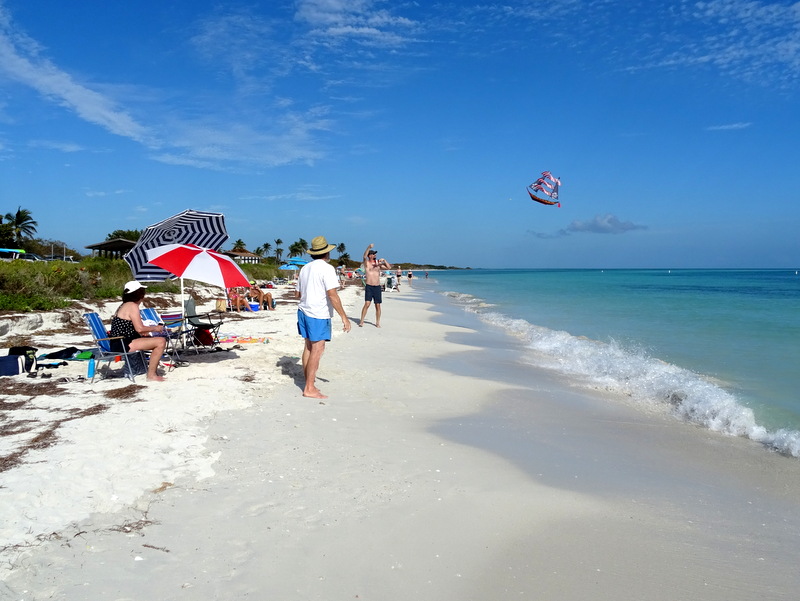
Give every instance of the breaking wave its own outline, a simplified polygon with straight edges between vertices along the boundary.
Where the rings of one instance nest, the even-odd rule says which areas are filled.
[[[599,388],[615,393],[625,395],[638,404],[654,404],[665,406],[678,418],[729,435],[748,438],[785,455],[800,457],[800,432],[788,429],[770,430],[757,423],[754,413],[719,383],[706,376],[650,356],[645,349],[623,345],[614,340],[603,342],[535,325],[521,319],[514,319],[495,311],[480,299],[465,293],[445,292],[446,296],[487,323],[501,328],[523,341],[529,350],[528,360],[531,364],[558,372],[589,388]]]

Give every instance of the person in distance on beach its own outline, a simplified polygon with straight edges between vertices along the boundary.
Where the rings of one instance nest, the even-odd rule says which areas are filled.
[[[362,327],[371,302],[375,302],[376,319],[375,326],[380,327],[382,297],[382,293],[380,283],[380,276],[382,269],[391,270],[392,266],[383,258],[377,259],[377,251],[373,249],[374,245],[371,243],[365,251],[363,258],[363,262],[365,273],[365,302],[361,314],[358,326]]]
[[[248,301],[245,290],[240,287],[236,287],[228,289],[228,297],[231,309],[239,313],[243,308],[245,311],[254,312]]]
[[[151,336],[153,332],[163,334],[167,327],[163,325],[145,326],[142,322],[140,314],[140,305],[145,295],[146,287],[136,281],[130,281],[125,284],[122,299],[122,303],[112,317],[110,337],[122,337],[122,341],[114,341],[122,344],[124,348],[139,351],[150,351],[150,356],[147,373],[147,381],[163,381],[166,379],[156,373],[159,363],[166,347],[167,339],[162,336]]]
[[[266,292],[256,284],[255,280],[250,280],[250,287],[247,293],[248,298],[254,302],[258,303],[262,309],[270,310],[274,310],[274,301],[271,292]]]
[[[328,243],[324,236],[318,236],[313,239],[308,253],[314,260],[303,266],[299,272],[296,295],[299,300],[297,318],[298,332],[305,340],[302,361],[305,379],[303,396],[313,398],[323,399],[327,398],[315,385],[316,374],[325,348],[325,343],[331,339],[332,326],[331,322],[334,310],[342,318],[344,332],[349,332],[351,327],[338,294],[339,281],[333,266],[329,264],[330,251],[337,247]]]

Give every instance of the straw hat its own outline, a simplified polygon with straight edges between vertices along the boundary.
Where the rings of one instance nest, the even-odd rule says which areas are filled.
[[[328,253],[336,248],[336,246],[328,243],[324,236],[319,236],[312,239],[311,244],[311,248],[307,251],[309,255],[322,255]]]

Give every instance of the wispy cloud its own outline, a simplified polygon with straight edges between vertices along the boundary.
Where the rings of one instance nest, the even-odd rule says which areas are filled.
[[[78,144],[74,143],[45,140],[32,140],[27,145],[33,148],[41,148],[59,151],[66,153],[80,152],[86,150],[85,148]]]
[[[379,3],[372,0],[301,0],[297,5],[296,19],[308,25],[312,29],[309,35],[326,44],[334,44],[351,42],[359,45],[389,48],[395,48],[414,41],[412,34],[419,24],[412,19],[395,14],[385,9],[378,8]]]
[[[7,78],[32,88],[48,99],[72,111],[83,120],[100,126],[112,133],[144,143],[150,139],[151,135],[146,127],[137,122],[131,115],[111,99],[74,80],[72,76],[61,70],[49,60],[41,56],[42,50],[35,41],[23,33],[15,30],[11,17],[5,7],[0,4],[0,70]]]
[[[709,126],[705,128],[708,131],[718,131],[739,130],[748,128],[753,124],[749,122],[736,122],[738,123],[725,124],[723,125]]]
[[[189,84],[180,91],[154,89],[143,95],[141,85],[122,86],[80,78],[47,57],[47,51],[14,24],[10,13],[0,0],[0,76],[36,91],[40,96],[87,122],[142,145],[154,160],[206,169],[256,170],[297,163],[311,164],[328,156],[327,139],[354,115],[347,101],[368,86],[393,85],[402,77],[436,66],[425,53],[480,53],[469,32],[481,30],[480,40],[495,39],[498,53],[511,44],[525,43],[533,29],[541,36],[557,37],[570,30],[568,44],[592,44],[592,51],[632,70],[714,66],[719,72],[766,81],[800,79],[800,8],[752,0],[678,1],[653,9],[651,3],[616,0],[553,0],[545,4],[528,0],[466,4],[389,3],[384,0],[300,0],[269,11],[269,17],[236,3],[197,17],[174,41],[176,50],[189,50],[192,58],[186,68],[202,70],[186,80],[196,82],[215,77],[217,85]],[[749,122],[708,127],[709,131],[748,128]],[[68,153],[78,151],[77,147],[53,147]],[[628,9],[638,11],[635,18],[626,17]]]
[[[660,18],[643,20],[641,31],[634,38],[638,47],[632,47],[628,56],[639,61],[628,65],[629,69],[672,69],[683,67],[708,69],[710,67],[727,76],[768,85],[785,85],[800,80],[800,4],[792,4],[751,0],[712,0],[701,2],[684,0],[677,5],[665,5],[660,12]],[[663,23],[668,21],[674,24],[667,31],[663,27]]]
[[[534,236],[541,239],[558,238],[580,233],[605,234],[622,234],[630,231],[647,229],[647,226],[635,224],[629,221],[622,221],[617,217],[612,214],[606,214],[604,215],[596,215],[593,219],[585,221],[576,220],[571,223],[565,228],[553,233],[546,233],[531,231],[528,232]]]
[[[342,198],[340,194],[331,194],[325,190],[322,186],[311,185],[301,186],[297,191],[280,194],[258,195],[245,196],[240,200],[247,201],[265,201],[269,202],[296,201],[303,202],[326,201]]]
[[[111,192],[102,191],[96,190],[85,190],[85,196],[92,198],[99,197],[104,197],[112,195],[117,195],[124,194],[129,191],[122,189],[118,189]]]
[[[34,90],[47,100],[70,111],[83,121],[100,126],[111,133],[141,143],[157,161],[206,169],[227,170],[266,168],[299,162],[311,163],[325,156],[316,135],[332,128],[332,120],[323,106],[299,108],[289,99],[281,98],[270,107],[259,103],[255,108],[230,107],[231,97],[198,99],[209,116],[198,119],[193,103],[170,98],[180,109],[162,103],[161,98],[170,95],[165,91],[147,96],[131,94],[126,101],[151,121],[146,125],[133,118],[131,109],[101,91],[110,86],[77,82],[75,78],[45,56],[45,51],[38,43],[16,27],[9,12],[0,0],[0,76]],[[271,41],[272,25],[252,15],[229,15],[202,21],[189,41],[200,55],[213,59],[215,65],[224,65],[234,81],[233,99],[266,91],[273,70],[286,63],[275,50],[279,45]],[[37,140],[30,144],[68,152],[82,150],[79,145]]]
[[[297,163],[312,163],[324,157],[325,153],[320,149],[316,134],[327,130],[332,126],[325,107],[313,107],[307,111],[287,112],[274,116],[275,122],[271,124],[252,124],[239,121],[226,121],[220,118],[188,121],[178,121],[171,124],[171,148],[165,152],[153,154],[153,158],[164,163],[185,165],[203,168],[235,170],[242,168],[261,167],[265,168]]]
[[[231,76],[237,87],[237,94],[244,95],[263,93],[270,90],[273,78],[290,70],[292,62],[290,44],[281,43],[286,37],[279,26],[264,18],[249,11],[239,11],[203,16],[193,26],[194,33],[189,38],[188,42],[201,58],[218,70],[217,77]]]

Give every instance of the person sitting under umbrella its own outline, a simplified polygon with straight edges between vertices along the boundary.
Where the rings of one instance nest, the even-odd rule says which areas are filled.
[[[275,305],[272,294],[258,287],[255,280],[250,280],[250,287],[247,292],[247,296],[254,302],[258,303],[260,307],[269,310],[274,310],[274,305]]]
[[[130,281],[125,284],[122,299],[122,303],[113,316],[111,323],[110,337],[121,337],[123,340],[113,341],[122,344],[125,350],[150,351],[150,357],[147,372],[147,380],[154,381],[164,381],[165,379],[156,372],[167,343],[167,338],[160,336],[150,336],[154,332],[163,333],[167,330],[165,325],[146,326],[142,323],[139,306],[145,295],[146,287],[137,281]]]
[[[239,311],[243,307],[248,311],[253,312],[245,292],[243,288],[236,287],[234,288],[227,289],[227,293],[231,310]]]

